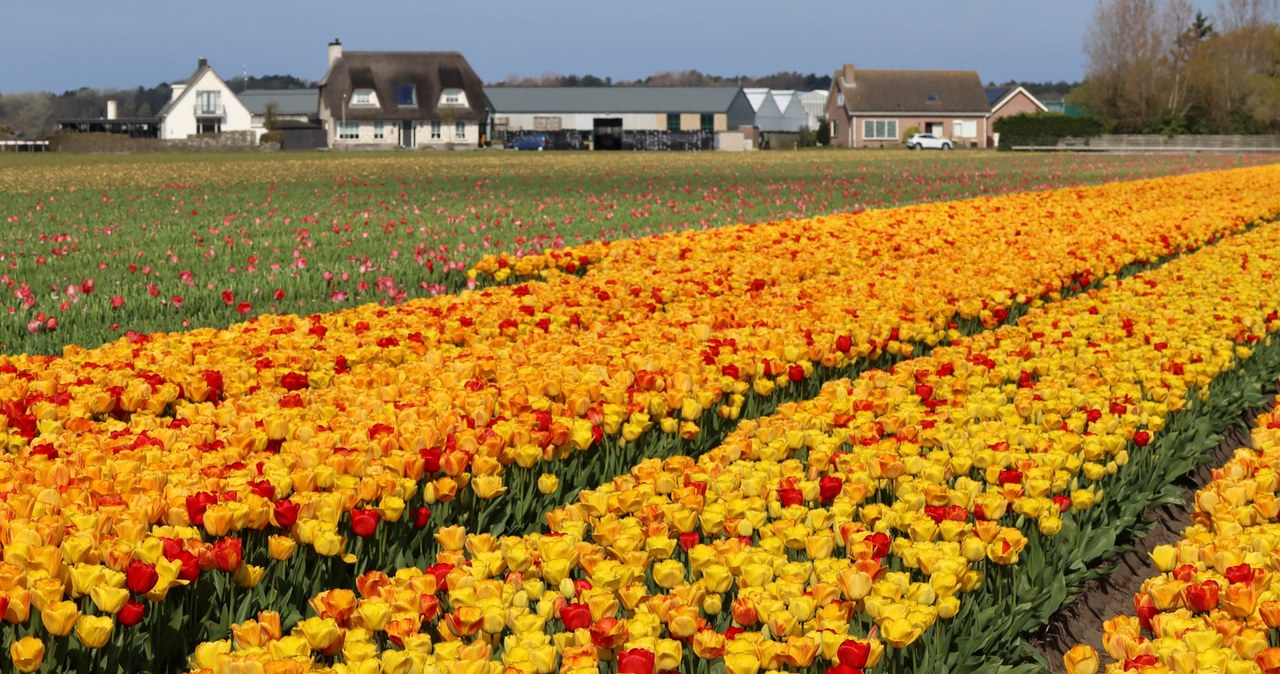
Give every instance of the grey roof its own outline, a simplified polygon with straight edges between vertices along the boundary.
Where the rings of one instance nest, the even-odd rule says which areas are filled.
[[[993,106],[1001,99],[1011,91],[1013,87],[1005,86],[996,86],[992,87],[984,87],[989,106]]]
[[[487,87],[486,92],[496,114],[538,113],[543,112],[578,113],[720,113],[727,111],[741,91],[739,87]]]
[[[270,90],[258,89],[241,91],[237,96],[253,115],[265,115],[267,104],[273,102],[277,105],[277,114],[294,116],[303,115],[318,115],[319,89]]]

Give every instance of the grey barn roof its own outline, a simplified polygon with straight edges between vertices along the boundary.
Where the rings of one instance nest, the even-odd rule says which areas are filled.
[[[274,101],[277,105],[277,114],[294,116],[303,115],[318,115],[318,105],[319,89],[313,89],[271,90],[255,89],[239,92],[238,97],[253,115],[265,115],[267,104]]]
[[[488,87],[486,92],[496,114],[538,113],[543,112],[578,113],[717,113],[727,111],[742,89],[735,87]]]

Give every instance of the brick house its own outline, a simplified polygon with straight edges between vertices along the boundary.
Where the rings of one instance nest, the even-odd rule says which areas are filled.
[[[988,145],[992,147],[996,145],[995,140],[994,123],[1001,118],[1021,114],[1034,114],[1048,111],[1048,107],[1021,86],[1005,86],[990,86],[984,88],[990,107],[989,121],[990,125]]]
[[[831,145],[846,147],[869,147],[902,146],[904,134],[909,127],[951,139],[956,147],[984,147],[990,133],[988,117],[991,111],[980,79],[975,71],[858,70],[850,63],[835,72],[828,98],[826,112],[831,124]]]

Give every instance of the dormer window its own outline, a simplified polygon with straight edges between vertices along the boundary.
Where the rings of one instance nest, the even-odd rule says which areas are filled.
[[[416,105],[416,90],[414,84],[399,84],[396,88],[396,102],[398,106],[411,106]]]
[[[938,102],[938,95],[933,92],[927,92],[926,95],[926,100],[929,102]]]
[[[445,106],[463,106],[467,104],[464,92],[460,89],[446,89],[441,93],[440,105]]]
[[[360,106],[367,105],[374,105],[375,103],[373,90],[369,89],[358,89],[353,92],[352,101],[352,105]]]

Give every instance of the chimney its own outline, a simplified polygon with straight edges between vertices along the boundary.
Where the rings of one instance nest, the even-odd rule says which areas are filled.
[[[844,64],[840,75],[840,79],[847,83],[852,83],[854,80],[855,72],[855,68],[853,64]]]
[[[118,113],[118,102],[114,99],[108,99],[106,102],[106,120],[113,120],[117,119]]]
[[[328,66],[332,67],[335,62],[342,57],[342,46],[339,39],[335,38],[328,46]]]
[[[203,57],[198,57],[198,68],[204,68],[208,66],[207,58]]]

